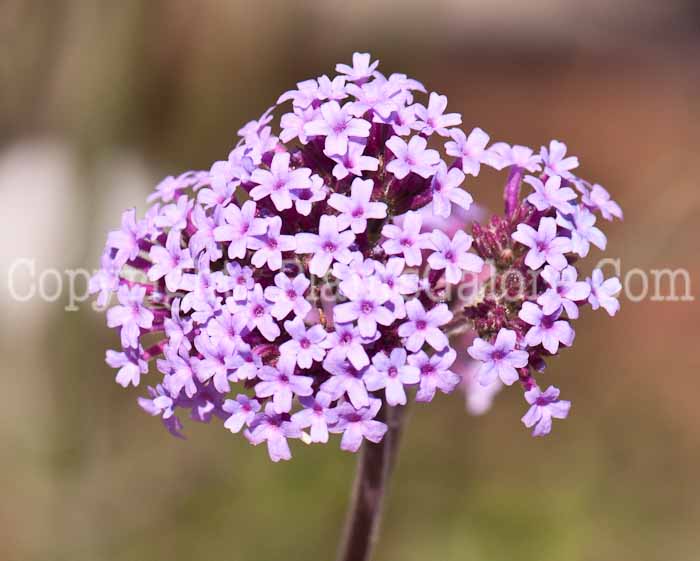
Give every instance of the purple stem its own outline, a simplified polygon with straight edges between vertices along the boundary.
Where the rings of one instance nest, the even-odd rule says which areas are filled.
[[[504,190],[505,214],[506,218],[510,218],[518,207],[519,201],[521,183],[524,173],[524,168],[513,166],[510,171]]]
[[[376,445],[365,440],[359,457],[357,470],[344,533],[336,561],[369,561],[378,538],[384,498],[389,484],[396,458],[403,424],[405,417],[405,407],[389,407],[384,403],[377,418],[388,425],[388,430],[381,442]]]

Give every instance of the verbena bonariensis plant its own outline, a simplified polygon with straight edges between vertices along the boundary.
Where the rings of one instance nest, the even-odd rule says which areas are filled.
[[[462,349],[450,346],[451,335],[473,333],[469,355],[481,364],[477,377],[480,385],[521,383],[529,408],[522,421],[537,436],[549,434],[553,418],[566,418],[570,405],[553,385],[542,391],[536,380],[549,359],[574,342],[572,323],[585,303],[615,315],[620,282],[594,270],[590,279],[579,280],[575,263],[589,253],[591,244],[605,250],[606,238],[596,226],[596,212],[608,221],[623,214],[604,188],[575,176],[578,158],[566,155],[566,145],[555,140],[537,153],[524,146],[495,143],[478,127],[465,135],[460,114],[446,112],[447,98],[432,91],[423,104],[413,96],[427,93],[422,84],[401,74],[382,75],[368,54],[354,54],[352,66],[337,64],[338,76],[306,80],[281,96],[276,105],[238,131],[241,139],[226,160],[215,162],[209,171],[190,172],[163,180],[148,200],[154,203],[140,220],[133,209],[124,212],[121,228],[109,234],[100,272],[90,282],[101,306],[116,292],[119,303],[107,311],[107,325],[120,331],[121,351],[107,351],[107,363],[118,370],[117,383],[137,386],[153,361],[160,375],[139,403],[150,414],[161,417],[171,433],[181,436],[180,411],[204,423],[217,416],[232,433],[241,432],[254,445],[266,442],[272,461],[290,459],[289,439],[326,444],[330,432],[342,435],[340,448],[355,453],[368,440],[358,478],[358,495],[346,540],[346,558],[361,558],[368,551],[381,493],[364,493],[363,487],[383,490],[408,392],[416,388],[415,401],[431,402],[437,391],[450,394],[461,380],[451,369]],[[461,228],[451,236],[426,224],[465,221],[473,197],[462,187],[478,176],[483,165],[507,172],[504,215],[473,226],[471,236]],[[291,104],[273,129],[275,109]]]

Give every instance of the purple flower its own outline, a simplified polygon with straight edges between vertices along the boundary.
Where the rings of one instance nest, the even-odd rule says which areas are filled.
[[[190,350],[192,345],[187,335],[191,333],[193,328],[193,322],[188,319],[182,318],[180,314],[180,299],[175,299],[172,304],[171,313],[171,317],[164,320],[164,328],[169,341],[170,347],[176,352],[182,349],[186,351]]]
[[[202,206],[196,205],[193,210],[191,217],[193,226],[197,229],[190,239],[189,246],[190,251],[193,258],[198,258],[200,254],[210,262],[217,261],[222,257],[222,253],[217,244],[214,235],[214,231],[218,225],[217,219],[208,216]]]
[[[179,290],[187,292],[181,301],[181,308],[183,312],[187,312],[196,307],[203,301],[214,301],[217,281],[216,280],[217,273],[211,273],[209,261],[203,256],[201,256],[196,267],[197,273],[184,273],[179,284]]]
[[[531,406],[527,413],[523,416],[522,421],[525,426],[529,428],[534,427],[532,434],[534,436],[545,436],[551,431],[552,419],[565,419],[568,415],[571,405],[570,401],[559,400],[560,390],[551,385],[543,392],[536,386],[525,393],[525,399]]]
[[[556,140],[551,140],[548,151],[546,147],[541,148],[541,157],[544,164],[544,173],[550,176],[560,176],[568,179],[573,177],[571,170],[577,168],[579,164],[578,158],[574,156],[565,157],[567,149],[567,145]]]
[[[253,289],[255,282],[253,278],[253,271],[248,267],[243,267],[238,263],[227,263],[226,268],[226,274],[217,278],[217,292],[228,292],[230,289],[233,293],[232,296],[234,300],[242,300],[246,299],[248,292]]]
[[[538,297],[537,301],[545,315],[552,315],[562,306],[570,319],[576,319],[579,315],[578,307],[576,303],[584,301],[589,297],[591,291],[590,286],[587,282],[577,281],[577,271],[571,265],[560,271],[546,265],[540,276],[547,282],[549,288]]]
[[[249,397],[243,394],[238,394],[234,400],[226,400],[223,406],[223,410],[231,416],[225,421],[224,426],[233,433],[238,433],[242,429],[244,425],[250,426],[261,407],[260,403],[256,400]]]
[[[349,143],[347,152],[341,155],[335,155],[331,158],[337,162],[332,171],[334,177],[339,180],[344,178],[351,174],[362,178],[364,171],[377,171],[379,164],[379,159],[370,156],[364,155],[365,145],[357,142]]]
[[[360,333],[358,328],[351,323],[344,324],[336,323],[334,332],[329,333],[322,344],[328,351],[328,359],[335,361],[341,361],[347,358],[354,367],[359,370],[367,366],[370,362],[365,347],[369,343],[378,338],[379,334],[377,333],[374,338],[363,338]]]
[[[622,287],[619,279],[615,277],[604,280],[603,272],[599,269],[595,269],[592,273],[591,277],[587,279],[591,289],[588,301],[593,309],[596,310],[601,307],[605,309],[610,316],[614,316],[620,309],[620,304],[617,298],[618,293],[621,291]]]
[[[296,212],[303,216],[309,216],[313,207],[314,203],[326,199],[328,188],[324,183],[322,178],[318,175],[311,175],[311,187],[307,188],[289,191],[293,199]]]
[[[165,248],[158,246],[153,246],[150,251],[150,257],[153,262],[153,266],[148,270],[148,278],[152,281],[165,277],[166,288],[171,291],[177,291],[180,287],[182,281],[183,269],[192,269],[194,264],[190,254],[189,249],[181,247],[181,233],[177,230],[173,229],[168,234]]]
[[[482,386],[489,386],[499,379],[506,385],[511,385],[519,379],[517,368],[523,368],[528,364],[529,356],[527,351],[516,349],[516,333],[512,330],[501,328],[493,345],[477,337],[468,351],[469,355],[482,363],[477,375],[479,382]]]
[[[623,218],[623,213],[619,205],[611,199],[609,193],[601,186],[595,183],[589,192],[584,194],[583,199],[584,204],[591,208],[599,211],[605,220],[611,220],[615,217],[621,219]]]
[[[278,138],[273,135],[270,127],[264,127],[264,128],[247,136],[245,140],[247,147],[246,152],[246,156],[250,158],[255,166],[260,166],[263,162],[263,156],[274,151],[278,144]]]
[[[147,202],[160,201],[168,203],[176,198],[181,191],[191,186],[194,182],[196,174],[193,172],[186,172],[177,177],[167,176],[156,185],[153,193],[147,197]]]
[[[347,104],[341,107],[337,101],[329,101],[320,107],[320,117],[306,124],[303,131],[309,136],[325,136],[325,143],[324,154],[329,155],[342,155],[347,151],[349,140],[369,137],[370,123],[362,119],[353,118],[349,111],[350,105]]]
[[[318,83],[315,78],[296,83],[297,89],[295,90],[291,90],[284,93],[277,99],[277,104],[280,105],[287,101],[292,100],[295,109],[305,109],[312,105],[313,102],[317,100],[318,90]]]
[[[355,277],[343,282],[342,289],[349,302],[336,305],[334,309],[334,321],[341,323],[357,321],[360,334],[364,337],[371,337],[377,332],[377,323],[387,326],[394,322],[394,314],[385,305],[390,296],[390,291],[375,276],[363,282],[359,277]]]
[[[402,319],[406,316],[405,307],[405,295],[417,293],[419,280],[418,275],[414,274],[407,274],[403,272],[405,267],[405,260],[398,257],[390,257],[385,264],[374,262],[375,275],[390,291],[390,296],[389,301],[393,307],[393,311],[396,319]]]
[[[277,273],[274,278],[275,285],[266,287],[264,291],[264,295],[266,299],[273,303],[271,310],[271,315],[278,320],[284,319],[289,313],[293,311],[295,315],[302,319],[304,319],[313,306],[306,300],[304,294],[310,285],[310,281],[302,274],[297,275],[294,279],[290,279],[285,273]]]
[[[196,376],[194,366],[189,354],[181,351],[181,354],[170,352],[166,349],[165,356],[165,360],[158,361],[158,367],[160,371],[168,374],[167,381],[167,386],[171,395],[177,398],[184,389],[186,397],[192,398],[197,393]]]
[[[373,392],[384,388],[387,402],[391,406],[406,404],[406,394],[404,388],[404,384],[417,384],[420,380],[420,372],[417,367],[406,364],[407,354],[405,350],[400,348],[394,348],[388,357],[383,351],[375,354],[372,360],[372,365],[364,378],[367,389]]]
[[[212,189],[199,189],[197,200],[206,207],[226,206],[232,200],[236,187],[243,181],[247,181],[254,166],[252,160],[242,152],[240,146],[229,153],[227,160],[215,162],[211,167],[208,176],[208,180]]]
[[[530,248],[525,259],[525,265],[534,270],[538,269],[546,262],[561,271],[568,263],[564,253],[571,251],[571,240],[563,237],[557,237],[557,227],[555,218],[545,217],[540,220],[538,231],[526,224],[519,224],[516,231],[512,236],[513,239]]]
[[[329,424],[335,424],[338,418],[335,409],[331,408],[332,399],[330,395],[320,390],[314,398],[310,397],[303,397],[298,399],[304,408],[300,411],[293,414],[291,418],[293,423],[300,428],[305,428],[310,427],[310,442],[324,443],[328,442]]]
[[[176,404],[163,384],[158,384],[156,388],[148,387],[147,390],[151,399],[143,398],[138,398],[138,402],[140,407],[149,414],[153,416],[160,416],[164,425],[174,437],[184,438],[181,432],[183,426],[174,412]]]
[[[275,216],[267,220],[267,231],[265,236],[255,237],[249,240],[248,247],[255,251],[251,258],[251,262],[254,267],[260,269],[266,264],[272,272],[280,269],[282,265],[282,253],[292,251],[296,248],[296,244],[294,236],[288,235],[280,235],[282,224],[282,220],[279,216]]]
[[[334,100],[338,101],[347,98],[347,93],[345,89],[346,81],[346,77],[342,76],[336,76],[331,80],[327,75],[323,75],[318,78],[318,87],[317,98],[320,100]]]
[[[384,120],[390,123],[395,134],[401,136],[408,136],[416,122],[416,105],[406,106],[397,105],[391,113],[388,119]],[[380,116],[375,116],[375,121],[382,120]]]
[[[468,413],[475,416],[483,415],[491,409],[495,396],[505,387],[498,378],[491,384],[487,386],[483,386],[478,380],[477,372],[480,367],[478,362],[472,360],[467,366],[461,369],[466,371],[463,376],[462,386],[465,393],[466,403],[465,403]]]
[[[281,415],[276,413],[275,409],[272,403],[267,403],[264,414],[259,414],[252,423],[252,429],[246,435],[249,440],[253,445],[257,445],[263,442],[267,442],[268,452],[271,459],[274,462],[291,459],[291,452],[287,440],[289,438],[301,438],[301,429],[292,422],[287,420]]]
[[[374,420],[381,406],[381,399],[372,399],[369,406],[357,409],[348,403],[344,403],[337,408],[338,422],[329,430],[334,433],[342,433],[341,449],[351,452],[356,452],[360,447],[364,439],[374,443],[380,442],[388,429],[384,423]]]
[[[285,413],[291,411],[293,395],[307,396],[312,394],[313,378],[294,374],[295,362],[281,358],[278,362],[276,368],[269,366],[263,366],[258,373],[258,377],[261,381],[255,385],[256,396],[261,398],[272,397],[275,413]]]
[[[421,215],[418,212],[410,211],[405,214],[401,227],[394,224],[388,224],[383,227],[382,235],[388,239],[381,245],[388,255],[403,255],[408,266],[420,266],[422,262],[422,258],[421,249],[431,248],[432,244],[428,233],[421,233],[422,221]]]
[[[576,207],[570,216],[557,215],[557,224],[571,232],[571,239],[572,251],[576,253],[581,257],[586,257],[589,252],[591,243],[603,251],[606,247],[607,243],[607,239],[601,230],[594,226],[596,219],[595,215],[591,212],[584,208]]]
[[[416,401],[421,402],[429,402],[433,399],[437,389],[444,393],[451,393],[460,382],[460,376],[449,370],[456,358],[456,352],[452,349],[446,348],[441,352],[428,356],[425,352],[421,351],[408,357],[408,364],[415,367],[420,371],[420,385],[416,397]]]
[[[461,160],[461,166],[463,173],[475,176],[479,176],[481,163],[491,163],[492,157],[486,146],[491,138],[481,129],[477,127],[472,130],[468,137],[459,129],[453,129],[450,131],[451,141],[446,142],[445,149],[447,154]]]
[[[430,178],[435,172],[435,167],[441,159],[437,151],[432,149],[427,149],[427,142],[424,137],[416,136],[411,137],[408,143],[399,137],[394,135],[386,143],[386,145],[396,157],[387,164],[386,170],[394,175],[399,180],[404,178],[410,173],[414,173],[424,178]]]
[[[453,315],[445,304],[439,304],[430,310],[426,312],[422,303],[416,298],[406,303],[406,309],[408,321],[399,326],[398,335],[403,338],[407,338],[405,342],[405,348],[412,352],[418,351],[426,342],[437,351],[442,351],[448,344],[448,338],[440,328],[452,319]]]
[[[558,176],[550,176],[544,184],[539,178],[527,175],[523,180],[534,188],[535,192],[529,195],[526,200],[534,206],[540,211],[544,211],[550,208],[554,208],[564,214],[570,214],[573,210],[573,206],[569,201],[574,200],[577,196],[575,192],[570,188],[566,187],[561,187],[562,178]]]
[[[365,259],[361,252],[352,252],[351,259],[347,264],[337,263],[333,263],[332,273],[335,278],[346,281],[356,276],[362,280],[366,280],[375,274],[375,267],[376,261],[369,259]],[[343,286],[342,281],[340,286],[341,290]]]
[[[281,142],[289,142],[297,137],[302,144],[306,144],[308,141],[305,129],[306,124],[314,121],[318,113],[317,109],[310,107],[302,109],[295,107],[294,112],[284,114],[280,121],[281,130],[280,137]]]
[[[532,149],[524,146],[516,145],[512,146],[502,142],[492,145],[491,150],[491,155],[488,162],[497,169],[512,167],[523,169],[533,173],[541,170],[541,156],[535,154]]]
[[[167,205],[161,208],[159,213],[154,219],[154,223],[156,227],[161,229],[170,228],[174,230],[184,230],[187,225],[187,219],[194,203],[187,195],[183,195],[178,198],[177,203]]]
[[[104,252],[101,258],[101,267],[89,280],[88,290],[90,294],[98,294],[96,302],[98,307],[103,308],[108,304],[112,294],[118,290],[120,286],[120,279],[119,274],[123,264],[119,263],[111,258],[109,250]]]
[[[255,217],[256,211],[256,203],[252,201],[246,201],[240,208],[234,204],[228,205],[222,212],[222,217],[226,224],[214,228],[214,239],[219,242],[230,242],[228,246],[228,255],[230,259],[241,259],[245,257],[249,242],[253,236],[260,236],[265,234],[267,226],[266,220]]]
[[[134,386],[139,386],[141,374],[146,374],[148,370],[147,362],[141,358],[143,354],[143,347],[126,349],[124,352],[118,352],[111,350],[106,351],[106,362],[110,367],[119,369],[116,378],[116,382],[120,385],[125,388],[130,384]]]
[[[320,218],[319,234],[302,233],[296,234],[296,252],[302,254],[314,254],[309,264],[309,271],[316,276],[324,276],[330,267],[334,259],[342,263],[349,263],[351,256],[349,246],[353,243],[355,236],[351,231],[340,231],[336,216],[325,215]]]
[[[154,315],[144,304],[146,289],[140,286],[134,286],[130,288],[126,285],[122,285],[118,290],[117,295],[120,305],[110,308],[107,313],[107,323],[110,328],[120,327],[121,344],[125,348],[138,348],[141,329],[148,330],[152,327]]]
[[[280,329],[271,316],[271,307],[269,302],[265,299],[262,287],[259,283],[256,283],[253,290],[249,293],[248,300],[242,307],[241,313],[247,314],[249,329],[257,328],[262,335],[269,341],[274,341],[280,334]],[[233,313],[237,313],[241,307],[236,302],[229,299],[226,304]]]
[[[204,382],[212,379],[214,385],[217,390],[222,393],[226,393],[230,391],[230,387],[228,376],[227,358],[231,356],[235,351],[235,344],[227,338],[220,338],[215,340],[203,333],[194,338],[195,346],[202,357],[193,359],[193,367],[199,381]]]
[[[236,353],[226,358],[225,363],[229,371],[228,379],[232,381],[252,380],[257,377],[259,370],[263,366],[261,358],[257,354],[252,352],[249,345],[243,344],[236,349]]]
[[[326,352],[323,347],[323,341],[327,335],[322,325],[314,325],[307,329],[302,319],[298,317],[293,320],[284,322],[285,329],[292,339],[280,345],[280,354],[287,360],[293,361],[301,368],[311,368],[313,361],[321,362],[325,356]]]
[[[211,188],[206,188],[202,189],[198,192],[197,199],[198,203],[204,207],[218,209],[227,205],[231,202],[235,193],[238,182],[233,176],[233,172],[229,162],[216,162],[212,167],[210,173],[210,181]]]
[[[566,346],[572,346],[575,334],[568,321],[558,319],[562,311],[558,311],[551,315],[546,315],[538,305],[531,302],[524,302],[518,316],[524,321],[532,326],[525,335],[524,341],[528,346],[533,347],[542,344],[543,347],[552,354],[556,354],[559,348],[560,343]]]
[[[139,241],[145,236],[145,229],[142,223],[136,223],[135,214],[135,209],[126,210],[122,215],[121,226],[120,230],[113,231],[108,234],[107,243],[107,247],[112,248],[117,250],[114,260],[121,265],[136,258],[140,252]]]
[[[191,299],[190,303],[192,307],[191,316],[192,320],[199,324],[205,324],[213,317],[220,312],[222,305],[222,297],[215,296],[215,294],[209,291],[202,294]],[[184,297],[187,298],[191,293]]]
[[[246,327],[248,323],[248,318],[242,313],[237,313],[233,314],[224,308],[219,315],[209,321],[206,328],[206,332],[210,337],[213,342],[217,343],[221,340],[226,339],[234,348],[238,348],[243,344],[242,337],[246,332]]]
[[[388,119],[390,115],[396,108],[396,101],[393,95],[395,92],[389,88],[387,83],[378,78],[370,82],[361,85],[355,84],[349,84],[346,89],[349,94],[353,95],[356,99],[351,106],[351,111],[355,116],[360,117],[370,112],[383,119]]]
[[[258,120],[252,120],[246,123],[242,128],[237,131],[238,136],[245,138],[253,137],[258,134],[267,124],[271,122],[273,118],[272,113],[274,109],[274,106],[268,108]]]
[[[346,395],[355,408],[366,407],[369,403],[369,395],[364,381],[364,377],[368,372],[368,368],[357,369],[348,361],[329,354],[323,363],[323,368],[332,376],[321,385],[321,390],[331,395],[334,401]]]
[[[463,172],[456,168],[452,168],[448,170],[445,162],[440,162],[436,168],[435,174],[432,179],[433,201],[433,210],[436,215],[447,219],[452,213],[452,202],[465,210],[469,209],[473,201],[472,196],[465,190],[459,187],[464,182],[465,176]]]
[[[459,283],[465,272],[480,273],[485,261],[476,255],[469,253],[472,243],[472,238],[460,229],[456,233],[451,241],[441,230],[433,230],[430,238],[437,250],[429,256],[428,263],[433,270],[445,270],[446,282],[454,284]]]
[[[360,82],[365,80],[370,77],[375,70],[379,63],[379,61],[371,61],[371,57],[369,53],[356,53],[353,54],[353,62],[352,66],[340,63],[336,65],[335,70],[340,73],[346,75],[348,80],[355,82]]]
[[[457,113],[444,114],[447,104],[447,97],[433,92],[429,95],[429,102],[427,108],[421,104],[417,104],[415,108],[415,113],[417,120],[414,127],[423,134],[430,135],[436,132],[442,136],[449,136],[451,132],[447,129],[461,124],[462,120],[461,115]]]
[[[373,179],[365,180],[356,177],[351,184],[351,193],[349,197],[335,193],[329,196],[328,205],[340,212],[337,222],[340,231],[350,227],[355,234],[364,232],[367,227],[367,219],[381,219],[386,217],[387,204],[380,202],[370,202],[374,185]]]
[[[290,153],[276,153],[271,162],[269,171],[264,169],[256,169],[251,176],[252,182],[258,184],[250,190],[250,196],[257,201],[269,196],[278,212],[292,207],[292,201],[289,190],[298,189],[307,189],[312,187],[310,178],[311,170],[307,168],[290,169]]]

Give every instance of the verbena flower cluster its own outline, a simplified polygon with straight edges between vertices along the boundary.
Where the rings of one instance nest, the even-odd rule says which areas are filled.
[[[604,249],[606,238],[596,226],[595,211],[608,219],[622,214],[604,189],[573,176],[578,160],[565,154],[567,148],[556,140],[538,154],[525,147],[489,143],[489,136],[478,127],[465,135],[460,114],[447,112],[447,99],[402,74],[382,75],[368,54],[355,53],[352,65],[336,65],[337,76],[301,81],[260,118],[239,130],[241,140],[225,160],[214,163],[209,171],[190,172],[163,180],[148,200],[153,204],[142,219],[131,209],[123,214],[121,228],[109,234],[101,266],[90,286],[104,306],[115,292],[119,303],[107,311],[107,324],[119,332],[122,349],[106,353],[121,386],[138,386],[153,362],[159,375],[139,404],[150,414],[161,417],[171,433],[181,436],[181,412],[200,422],[221,417],[226,428],[256,444],[266,443],[272,461],[291,458],[288,438],[325,444],[331,433],[341,434],[341,449],[356,452],[364,439],[377,443],[385,435],[384,408],[404,405],[415,388],[415,401],[430,402],[437,392],[451,393],[461,380],[452,369],[459,350],[450,345],[450,335],[470,329],[477,335],[468,353],[483,364],[477,378],[482,385],[522,382],[530,409],[522,421],[538,435],[549,432],[552,418],[565,418],[570,407],[555,387],[540,391],[533,374],[543,369],[545,360],[573,342],[571,323],[583,302],[616,313],[619,282],[595,271],[590,279],[579,281],[574,261],[587,255],[591,244]],[[463,184],[479,175],[482,165],[508,172],[505,215],[473,229],[474,238],[461,229],[451,236],[426,224],[462,218],[473,202]],[[451,296],[450,288],[468,280],[479,282],[467,302]],[[518,199],[522,182],[533,188],[524,200]],[[276,108],[289,108],[273,122]]]

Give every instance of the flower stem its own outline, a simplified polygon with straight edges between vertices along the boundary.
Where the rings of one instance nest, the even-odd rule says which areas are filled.
[[[510,171],[504,191],[505,216],[508,218],[512,217],[519,203],[519,199],[521,184],[525,170],[517,166],[513,166]]]
[[[402,428],[405,418],[405,407],[388,407],[385,402],[376,419],[388,424],[388,430],[380,443],[376,444],[365,441],[359,456],[356,477],[351,498],[343,537],[336,561],[369,561],[378,538],[384,498],[390,481],[397,454]]]

